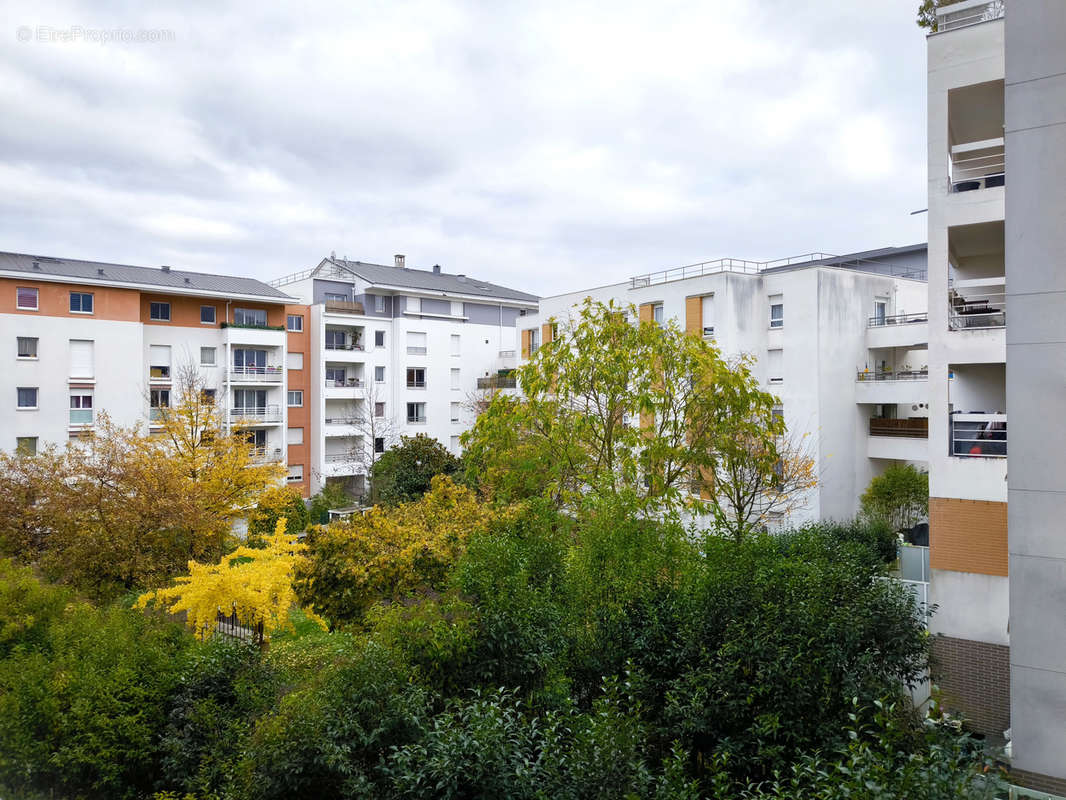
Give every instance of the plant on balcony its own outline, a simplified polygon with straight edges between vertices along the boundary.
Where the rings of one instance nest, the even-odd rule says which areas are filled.
[[[224,322],[220,323],[220,328],[254,329],[259,330],[284,331],[286,330],[285,326],[258,325],[245,323]]]
[[[919,27],[927,29],[932,33],[938,32],[938,22],[936,12],[937,8],[953,4],[962,0],[921,0],[917,14],[917,23]]]

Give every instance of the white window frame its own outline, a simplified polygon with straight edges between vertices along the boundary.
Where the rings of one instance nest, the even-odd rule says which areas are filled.
[[[71,314],[88,315],[93,315],[95,308],[94,292],[70,291],[68,297],[68,308]],[[80,298],[89,297],[90,310],[87,311],[82,308],[77,310],[71,308],[75,295]],[[79,301],[79,305],[83,305],[83,299]]]
[[[212,367],[217,366],[217,347],[201,346],[200,349],[200,366],[208,366]],[[210,352],[210,361],[205,360],[205,353]]]
[[[665,323],[664,310],[664,303],[655,303],[652,307],[652,314],[653,320],[657,325],[661,326]]]
[[[301,425],[297,427],[288,427],[286,433],[286,445],[303,445],[305,440],[304,435],[304,429]]]
[[[779,329],[783,328],[784,312],[784,306],[783,297],[779,296],[774,296],[770,298],[769,307],[769,328],[774,329]],[[779,315],[775,316],[775,308],[780,310]]]
[[[20,386],[16,388],[16,406],[18,410],[25,411],[32,411],[39,410],[40,394],[40,387],[34,387]],[[20,404],[20,391],[33,391],[34,404],[32,406]]]
[[[286,330],[289,332],[296,332],[303,333],[303,315],[295,314],[287,314],[286,325]],[[297,321],[296,327],[293,327],[293,320]]]
[[[451,334],[450,338],[451,356],[456,357],[460,357],[462,352],[461,345],[461,334]]]
[[[375,313],[385,313],[385,295],[375,294],[374,297],[374,307]]]
[[[16,349],[16,356],[17,360],[30,361],[34,361],[39,360],[39,337],[29,337],[17,336]],[[33,355],[22,356],[19,352],[21,341],[26,341],[33,342]]]
[[[159,321],[170,322],[172,318],[172,311],[170,302],[160,301],[150,301],[149,316],[150,321]],[[165,310],[166,316],[156,316],[155,313],[157,306],[159,311]]]
[[[304,354],[301,352],[293,352],[291,351],[286,354],[286,367],[290,370],[304,370]]]
[[[427,420],[426,407],[426,402],[407,402],[407,424],[426,424]],[[415,416],[410,415],[413,407],[415,410]],[[419,406],[421,409],[421,417],[418,412]]]
[[[296,464],[294,465],[288,465],[287,468],[286,483],[302,483],[304,479],[302,464]]]
[[[461,370],[458,368],[451,368],[450,373],[451,388],[453,391],[457,391],[461,390]]]
[[[303,408],[303,390],[287,390],[287,407],[292,408]],[[298,396],[299,403],[293,403],[294,396]]]
[[[16,286],[16,310],[24,310],[39,311],[39,289],[35,287],[20,287]],[[34,306],[29,306],[21,305],[20,292],[33,292],[34,300]]]
[[[374,330],[374,337],[375,335],[374,342],[375,348],[384,348],[386,345],[386,330]],[[380,338],[380,344],[378,343]]]
[[[374,367],[374,378],[376,383],[384,383],[386,380],[386,367],[378,365]]]
[[[213,305],[200,305],[200,323],[206,325],[215,325],[217,322],[217,307]],[[204,320],[204,311],[210,309],[211,320]]]

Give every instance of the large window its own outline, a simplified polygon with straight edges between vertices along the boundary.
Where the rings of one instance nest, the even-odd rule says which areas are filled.
[[[150,302],[150,320],[155,321],[171,321],[171,308],[169,302]]]
[[[77,390],[71,392],[70,399],[70,408],[69,421],[70,425],[93,425],[93,396],[91,391],[85,390]]]
[[[252,327],[267,327],[267,311],[260,309],[252,309],[234,308],[234,324]]]
[[[461,416],[461,404],[458,402],[453,402],[450,404],[451,420],[452,423],[459,423]]]
[[[201,366],[216,366],[216,347],[200,347],[200,360]]]
[[[16,454],[22,456],[31,456],[37,454],[38,437],[16,437]]]
[[[426,404],[423,402],[416,402],[414,403],[407,403],[407,422],[417,424],[426,423]]]
[[[407,353],[415,355],[425,355],[427,352],[427,334],[424,332],[419,332],[409,331],[407,334]]]
[[[20,310],[39,310],[39,291],[37,288],[17,287],[16,292],[16,307]]]
[[[69,310],[73,313],[78,313],[89,314],[93,313],[93,293],[70,292],[69,301]]]
[[[38,356],[38,337],[17,337],[17,357],[20,359],[36,359]]]
[[[769,298],[770,308],[770,317],[769,328],[779,328],[783,327],[783,295],[774,295]]]
[[[70,370],[69,377],[74,378],[94,378],[94,342],[90,340],[69,340]]]
[[[287,364],[287,368],[291,370],[302,370],[304,366],[304,355],[300,352],[290,352],[286,354]]]
[[[325,372],[325,382],[327,386],[345,386],[347,377],[346,369],[342,367],[326,367]]]
[[[215,324],[216,320],[216,307],[212,305],[200,306],[200,320],[202,324]]]
[[[769,349],[767,352],[767,378],[769,383],[774,384],[778,384],[783,383],[783,349]]]
[[[287,330],[290,332],[303,332],[303,315],[287,315]]]
[[[150,351],[149,355],[150,363],[150,379],[169,379],[171,374],[170,372],[171,364],[171,347],[167,345],[150,345]]]
[[[406,378],[407,380],[407,388],[424,389],[426,385],[425,368],[407,368]]]
[[[38,387],[17,387],[17,407],[21,409],[34,409],[38,408]]]
[[[287,405],[290,407],[303,407],[303,390],[293,390],[287,392]]]
[[[344,303],[348,302],[348,297],[346,294],[330,293],[326,292],[324,298],[327,303]]]
[[[287,469],[287,477],[286,479],[288,483],[301,483],[303,480],[303,465],[289,465]]]
[[[874,307],[873,324],[879,326],[885,324],[887,313],[887,299],[879,298],[874,301]]]
[[[267,370],[267,351],[263,349],[243,348],[233,348],[233,364],[234,372],[241,374],[264,374]]]
[[[170,389],[150,389],[150,403],[149,420],[154,421],[161,419],[165,409],[169,408],[170,404]]]

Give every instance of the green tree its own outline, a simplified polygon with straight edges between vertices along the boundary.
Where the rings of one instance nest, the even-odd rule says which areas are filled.
[[[929,500],[928,474],[909,464],[892,464],[880,475],[873,478],[861,498],[862,510],[870,517],[886,521],[895,532],[909,529],[928,516]]]
[[[389,505],[415,501],[429,490],[433,478],[438,475],[454,476],[460,470],[461,462],[436,439],[422,433],[412,437],[402,436],[399,445],[386,451],[373,465],[371,487],[374,500]]]
[[[937,32],[938,28],[938,22],[936,14],[936,8],[954,4],[962,0],[922,0],[918,8],[917,17],[917,24],[933,33]]]
[[[327,482],[320,491],[310,498],[309,520],[310,524],[328,524],[328,513],[330,509],[346,507],[352,504],[352,500],[340,485]]]
[[[256,506],[248,516],[248,535],[250,539],[268,536],[273,533],[280,518],[286,518],[286,530],[288,534],[295,535],[303,531],[307,526],[309,519],[309,513],[299,491],[293,487],[285,486],[277,486],[266,490],[260,496]]]

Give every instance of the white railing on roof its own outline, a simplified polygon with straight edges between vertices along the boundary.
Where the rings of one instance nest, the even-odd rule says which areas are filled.
[[[295,273],[268,281],[269,286],[278,287],[299,281],[312,276],[317,268],[308,269]]]
[[[677,267],[630,278],[630,289],[725,272],[756,274],[769,269],[793,266],[812,265],[828,262],[826,266],[861,268],[868,265],[878,267],[876,271],[896,277],[926,279],[925,270],[906,267],[872,259],[854,258],[818,252],[761,262],[731,258],[725,258]]]
[[[962,2],[950,3],[941,3],[936,10],[937,20],[937,32],[943,32],[997,19],[1004,18],[1006,0],[962,0]]]

